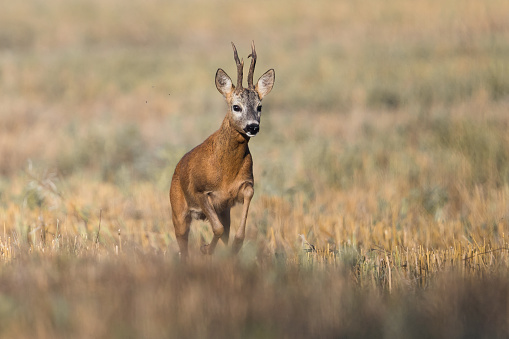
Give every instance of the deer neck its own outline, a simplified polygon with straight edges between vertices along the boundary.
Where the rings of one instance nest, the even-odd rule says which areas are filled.
[[[217,156],[223,167],[230,167],[232,171],[236,171],[242,166],[244,159],[249,153],[248,143],[250,138],[247,136],[239,132],[233,125],[228,114],[223,121],[221,127],[218,131],[217,137],[214,149]]]

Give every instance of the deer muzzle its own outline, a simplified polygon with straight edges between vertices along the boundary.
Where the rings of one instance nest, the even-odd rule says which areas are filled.
[[[255,123],[252,123],[245,126],[244,131],[249,137],[254,137],[259,131],[259,124]]]

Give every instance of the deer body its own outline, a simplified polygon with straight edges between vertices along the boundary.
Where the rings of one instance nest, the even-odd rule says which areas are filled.
[[[188,236],[192,219],[208,220],[212,227],[214,236],[210,244],[200,247],[203,254],[212,254],[219,239],[228,244],[230,229],[230,209],[237,203],[243,203],[241,222],[236,234],[232,249],[235,254],[239,251],[243,243],[249,204],[254,193],[253,162],[248,146],[249,139],[255,136],[259,130],[262,98],[271,91],[274,81],[274,71],[270,70],[265,73],[254,87],[252,80],[256,58],[254,43],[252,47],[252,60],[248,79],[249,89],[242,88],[242,74],[243,62],[239,61],[236,49],[232,42],[238,74],[237,86],[234,86],[228,75],[220,68],[216,74],[216,87],[226,100],[229,108],[220,128],[203,142],[185,155],[177,165],[173,176],[170,191],[170,198],[174,228],[181,254],[184,259],[188,256]]]

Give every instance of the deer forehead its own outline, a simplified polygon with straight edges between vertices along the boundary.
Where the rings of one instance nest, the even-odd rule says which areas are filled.
[[[256,107],[260,104],[261,100],[259,98],[258,93],[252,90],[246,89],[242,89],[242,91],[236,92],[234,92],[231,98],[231,105],[239,105],[245,107],[249,107],[251,108]]]

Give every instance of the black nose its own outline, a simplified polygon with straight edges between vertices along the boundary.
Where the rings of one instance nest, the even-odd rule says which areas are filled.
[[[259,124],[248,124],[244,129],[245,132],[252,135],[256,135],[259,131]]]

